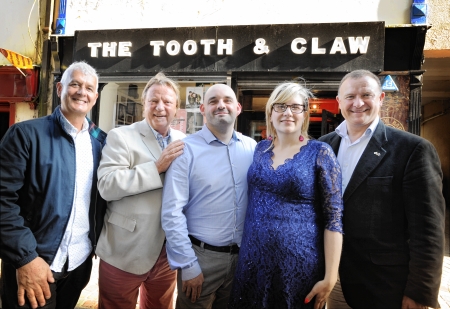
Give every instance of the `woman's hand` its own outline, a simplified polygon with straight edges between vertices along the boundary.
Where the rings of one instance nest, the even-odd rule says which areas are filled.
[[[326,301],[334,286],[336,282],[337,281],[331,282],[332,281],[321,280],[316,283],[310,292],[306,297],[305,300],[305,304],[309,303],[316,296],[316,300],[314,305],[314,309],[320,309],[324,308]]]

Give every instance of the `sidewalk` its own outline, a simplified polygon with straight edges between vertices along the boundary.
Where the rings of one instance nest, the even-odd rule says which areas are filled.
[[[77,304],[76,309],[97,309],[98,287],[98,270],[99,258],[93,260],[93,267],[90,281],[86,287],[83,291],[79,300]],[[439,298],[439,302],[441,306],[441,309],[450,309],[450,257],[445,255],[444,261]],[[137,304],[135,309],[139,309],[139,305]],[[2,308],[0,299],[0,309]]]
[[[88,285],[83,291],[80,298],[78,303],[76,309],[97,309],[98,277],[98,267],[99,259],[94,259],[94,263],[92,272],[91,279]],[[440,292],[439,297],[439,302],[441,306],[441,309],[450,309],[450,257],[446,256],[444,258],[443,272],[441,282]],[[136,309],[138,309],[140,305],[136,304]]]

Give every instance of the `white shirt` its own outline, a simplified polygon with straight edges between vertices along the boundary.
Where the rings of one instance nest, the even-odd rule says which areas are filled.
[[[368,144],[379,122],[379,118],[378,116],[366,130],[363,135],[352,143],[349,138],[347,129],[347,125],[345,120],[337,127],[335,131],[341,138],[340,146],[338,152],[337,159],[341,167],[342,175],[342,194],[344,194],[346,188],[350,180],[356,166],[361,156]]]
[[[55,258],[50,267],[54,272],[61,272],[64,265],[69,256],[69,260],[68,271],[75,269],[83,263],[92,251],[92,246],[89,237],[89,231],[90,227],[89,220],[89,212],[91,192],[93,176],[93,159],[91,139],[88,129],[89,127],[88,122],[85,118],[82,129],[79,133],[76,128],[61,113],[64,124],[64,128],[72,137],[74,141],[76,154],[76,172],[74,198],[71,212],[67,227]]]

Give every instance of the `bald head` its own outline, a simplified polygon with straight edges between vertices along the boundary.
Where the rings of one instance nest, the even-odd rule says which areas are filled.
[[[230,137],[233,130],[235,120],[241,111],[241,106],[237,100],[235,93],[229,86],[222,84],[216,84],[209,88],[205,94],[205,97],[203,103],[200,107],[201,112],[206,118],[208,127],[216,136],[220,135]],[[220,139],[223,141],[227,139]]]
[[[235,94],[233,90],[228,86],[224,84],[215,84],[208,89],[205,94],[204,101],[203,103],[206,104],[206,101],[207,103],[209,99],[216,97],[219,93],[232,99],[237,102],[237,99]]]

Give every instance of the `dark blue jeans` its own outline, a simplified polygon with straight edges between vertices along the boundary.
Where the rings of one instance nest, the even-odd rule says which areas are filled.
[[[49,309],[70,309],[75,307],[82,291],[89,281],[92,267],[92,258],[88,257],[85,262],[72,271],[66,274],[54,273],[55,283],[50,284],[51,296],[47,301],[45,306],[38,308]],[[31,307],[25,294],[26,302],[24,306],[18,306],[17,291],[16,270],[12,265],[2,261],[1,270],[1,283],[3,287],[1,298],[2,298],[2,309],[27,309]]]

